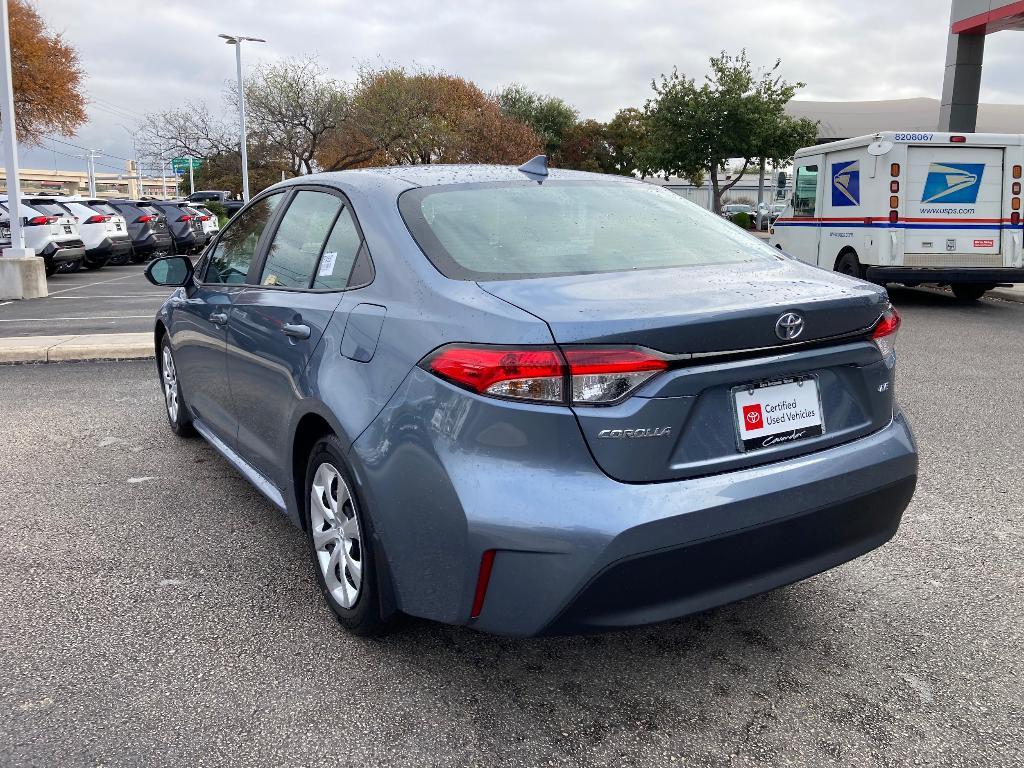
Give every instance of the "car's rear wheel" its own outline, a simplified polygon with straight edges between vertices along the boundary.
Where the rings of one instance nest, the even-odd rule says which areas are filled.
[[[55,274],[58,269],[58,265],[52,263],[44,263],[44,271],[46,276],[49,277]]]
[[[124,253],[118,254],[111,256],[107,263],[110,266],[122,266],[128,264],[131,255],[129,251],[125,251]]]
[[[367,516],[356,496],[350,474],[342,458],[343,452],[340,442],[332,435],[326,435],[313,446],[307,465],[305,490],[308,538],[317,580],[330,609],[345,628],[357,635],[378,635],[389,627],[382,617],[372,544],[372,530]]]
[[[186,437],[195,434],[191,418],[182,396],[180,384],[172,350],[168,339],[165,335],[161,342],[161,349],[159,369],[160,377],[165,400],[165,407],[169,423],[173,432],[179,436]]]
[[[982,298],[990,286],[985,285],[965,284],[955,284],[950,287],[954,295],[959,301],[967,303],[976,301]]]
[[[70,273],[77,272],[82,266],[82,259],[77,259],[72,261],[64,263],[59,269],[58,271],[62,273]]]
[[[98,270],[102,268],[107,264],[106,260],[97,261],[87,260],[82,260],[82,266],[89,270]]]

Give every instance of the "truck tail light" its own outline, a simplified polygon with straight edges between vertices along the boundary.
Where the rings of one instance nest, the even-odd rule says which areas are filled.
[[[664,355],[639,347],[614,347],[576,346],[559,349],[555,347],[516,347],[452,344],[437,349],[420,362],[421,367],[439,377],[477,394],[515,400],[565,405],[605,405],[621,400],[650,378],[667,369],[669,364]]]
[[[962,135],[953,135],[948,138],[951,143],[966,143],[966,136]]]
[[[871,338],[881,353],[883,357],[890,355],[895,351],[895,345],[897,334],[901,324],[901,318],[896,309],[890,306],[883,314],[873,329]]]
[[[899,204],[899,198],[895,195],[891,195],[889,199],[890,208],[894,209],[898,208]]]
[[[1021,220],[1021,215],[1019,211],[1015,211],[1011,213],[1010,221],[1012,225],[1015,226],[1019,225]]]
[[[890,192],[895,194],[899,192],[899,180],[892,180],[890,183]]]
[[[1022,165],[1014,165],[1012,169],[1012,177],[1015,179],[1020,179],[1022,176]]]
[[[900,163],[891,163],[890,170],[890,175],[893,177],[898,177],[900,174]]]
[[[889,215],[889,223],[893,224],[897,223],[899,218],[899,214],[898,210],[890,210]]]
[[[1017,197],[1011,198],[1011,209],[1014,211],[1019,211],[1021,208],[1021,198]]]

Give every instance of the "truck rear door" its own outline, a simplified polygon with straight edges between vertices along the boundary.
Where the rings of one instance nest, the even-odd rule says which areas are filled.
[[[907,266],[1002,266],[1000,235],[1000,224],[1002,213],[1003,149],[966,146],[925,146],[909,146],[906,196],[904,253],[910,257],[904,259]]]

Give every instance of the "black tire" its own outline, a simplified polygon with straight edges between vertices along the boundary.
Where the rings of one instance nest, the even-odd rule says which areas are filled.
[[[987,285],[965,284],[954,284],[950,287],[954,295],[960,302],[967,303],[972,303],[982,298],[989,288]]]
[[[118,254],[109,258],[107,262],[107,266],[122,266],[128,264],[130,259],[130,252],[127,251],[122,254]]]
[[[46,277],[51,277],[56,273],[58,269],[58,265],[51,263],[47,263],[49,264],[44,264],[44,270]]]
[[[58,271],[62,273],[73,273],[79,271],[82,265],[82,259],[77,259],[70,262],[67,262],[60,267]]]
[[[83,260],[82,265],[85,269],[92,270],[98,270],[102,268],[106,265],[107,261],[95,261]]]
[[[180,437],[191,437],[196,434],[189,411],[182,393],[180,380],[178,376],[173,353],[168,337],[165,335],[161,340],[160,351],[157,360],[159,379],[165,404],[165,411],[171,430]],[[176,408],[172,408],[171,401],[168,391],[169,384],[165,372],[165,367],[169,359],[176,390]]]
[[[317,441],[311,450],[307,463],[303,496],[308,545],[316,579],[327,604],[339,623],[351,633],[362,636],[380,635],[389,630],[394,623],[383,618],[374,551],[372,523],[359,497],[344,458],[344,450],[338,438],[329,433]],[[358,539],[328,540],[318,552],[315,535],[342,530],[342,524],[334,525],[324,516],[313,508],[313,486],[319,470],[326,465],[336,471],[335,481],[327,489],[331,496],[321,508],[329,507],[332,499],[339,515],[344,515],[346,522],[355,519]],[[352,605],[346,606],[335,597],[325,578],[325,567],[320,564],[323,556],[328,566],[339,547],[344,554],[333,568],[334,590],[344,590],[351,596],[354,582],[347,563],[361,566],[361,575]]]
[[[855,252],[848,251],[841,255],[836,264],[835,271],[854,277],[863,279],[864,275],[864,271]]]

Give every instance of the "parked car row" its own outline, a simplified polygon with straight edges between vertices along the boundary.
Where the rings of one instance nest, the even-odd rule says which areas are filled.
[[[58,271],[73,272],[80,268],[99,269],[104,266],[146,261],[158,255],[198,253],[219,230],[218,218],[202,205],[186,201],[103,199],[78,196],[48,195],[24,195],[18,205],[26,246],[44,259],[46,276],[51,276]],[[10,244],[10,201],[6,195],[0,195],[0,247]]]

